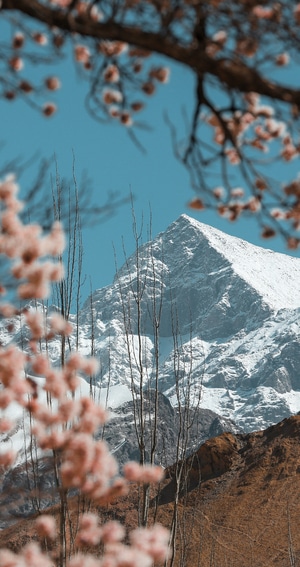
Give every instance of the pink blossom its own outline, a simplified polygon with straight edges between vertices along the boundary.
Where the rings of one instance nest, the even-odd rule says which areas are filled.
[[[268,147],[265,143],[264,145],[261,140],[257,138],[255,138],[255,139],[251,141],[251,146],[261,151],[266,152],[268,151]]]
[[[54,540],[56,536],[56,522],[54,517],[50,515],[42,514],[44,515],[39,516],[36,521],[35,524],[38,535],[42,538],[48,538]]]
[[[7,387],[6,386],[5,390],[0,391],[0,407],[1,409],[5,409],[14,401],[15,397],[13,390]]]
[[[15,211],[11,209],[7,209],[7,210],[3,212],[1,219],[1,224],[3,233],[3,237],[2,241],[3,245],[2,249],[2,253],[5,253],[9,257],[17,257],[21,248],[23,245],[21,238],[19,238],[23,236],[22,229],[22,224],[18,218]],[[16,238],[9,238],[13,236]]]
[[[25,80],[22,80],[19,84],[19,89],[23,91],[23,92],[27,94],[32,92],[34,89],[31,83]]]
[[[76,5],[76,10],[79,15],[87,15],[91,17],[93,21],[99,21],[103,18],[103,14],[96,5],[92,6],[92,10],[91,8],[90,4],[82,1],[79,1]]]
[[[115,106],[111,106],[109,109],[109,115],[113,118],[119,118],[120,116],[120,112],[119,108]]]
[[[290,144],[286,144],[284,148],[281,152],[281,154],[285,161],[290,161],[295,158],[298,154],[299,153],[296,147],[291,143]]]
[[[221,45],[222,46],[226,43],[227,39],[227,34],[225,30],[221,30],[217,32],[212,36],[213,41]]]
[[[170,73],[170,69],[166,67],[157,67],[159,68],[154,68],[150,71],[149,76],[159,82],[163,83],[167,83],[169,79]]]
[[[12,69],[17,72],[21,71],[22,70],[24,66],[24,62],[23,61],[20,57],[16,56],[14,56],[9,60],[9,64]]]
[[[105,550],[105,554],[101,562],[101,567],[110,567],[114,566],[125,567],[151,567],[153,563],[151,556],[145,552],[138,548],[133,546],[129,547],[121,543],[114,543],[107,546]]]
[[[101,527],[101,541],[106,544],[109,544],[119,542],[123,540],[125,536],[125,530],[124,528],[119,522],[115,521],[108,521],[110,522],[106,522],[106,524]]]
[[[274,12],[272,8],[265,8],[264,6],[260,5],[256,5],[252,10],[253,15],[254,15],[259,18],[266,19],[271,19],[274,14]]]
[[[78,553],[69,560],[67,564],[67,567],[104,567],[102,559],[101,562],[94,556],[90,554],[86,553],[82,554],[83,553]],[[111,564],[110,567],[118,567],[114,564]]]
[[[60,80],[56,77],[49,77],[45,79],[45,84],[48,90],[56,90],[60,88],[61,86]]]
[[[277,219],[281,220],[285,218],[284,212],[280,209],[276,209],[276,208],[270,211],[271,216]]]
[[[62,370],[62,378],[66,386],[67,390],[72,391],[70,392],[75,392],[76,390],[79,386],[80,382],[79,377],[76,373],[77,372],[67,369],[69,368],[64,367]]]
[[[257,197],[253,197],[247,202],[245,208],[250,211],[254,213],[255,213],[260,210],[261,206],[261,202],[260,201]]]
[[[53,430],[49,433],[45,433],[47,432],[43,428],[41,422],[36,426],[32,427],[32,432],[37,439],[39,447],[43,450],[62,450],[65,446],[70,436],[70,432],[64,431]]]
[[[72,324],[68,321],[61,315],[58,313],[54,314],[52,314],[50,319],[49,321],[51,334],[57,334],[67,336],[71,335],[73,328]]]
[[[78,353],[72,353],[69,357],[67,361],[66,365],[69,370],[80,370],[88,375],[94,374],[99,369],[99,363],[97,359],[90,357],[91,358],[86,358],[81,355],[77,352]]]
[[[22,32],[18,32],[14,35],[13,40],[13,48],[15,49],[19,49],[23,47],[25,41],[25,37],[23,33]]]
[[[31,542],[26,544],[23,548],[20,553],[21,565],[23,567],[23,562],[25,563],[24,567],[53,567],[53,563],[50,557],[46,554],[42,552],[39,546],[36,542]]]
[[[128,47],[126,43],[118,41],[101,41],[99,45],[99,51],[105,55],[109,57],[117,55],[120,55],[127,51]]]
[[[244,196],[244,190],[242,188],[238,187],[233,189],[232,189],[230,193],[232,198],[240,198]]]
[[[0,419],[0,433],[7,433],[13,428],[14,424],[10,419],[3,417],[1,418]]]
[[[106,82],[113,83],[118,82],[120,75],[118,67],[115,65],[108,65],[105,70],[103,75]]]
[[[52,116],[55,112],[56,112],[57,108],[55,104],[51,102],[47,102],[49,103],[45,103],[43,107],[43,114],[48,117]]]
[[[229,161],[232,165],[236,165],[240,163],[240,155],[239,157],[237,150],[234,148],[229,149],[225,150],[225,154],[227,155]]]
[[[84,358],[82,362],[81,363],[81,369],[87,376],[95,374],[98,371],[99,367],[99,362],[96,358],[92,357],[88,357],[90,358]]]
[[[274,109],[271,107],[267,105],[261,105],[255,107],[255,112],[256,116],[262,116],[268,118],[272,117],[274,114]]]
[[[218,199],[221,199],[224,195],[225,191],[223,187],[217,187],[215,188],[214,188],[213,192],[214,196]]]
[[[36,262],[28,266],[18,266],[20,271],[18,276],[27,279],[27,282],[20,284],[18,288],[18,295],[23,299],[30,299],[32,298],[43,299],[47,297],[50,289],[49,286],[50,281],[59,281],[63,276],[63,268],[61,264],[53,264],[49,262],[40,263]],[[16,268],[12,271],[16,274]]]
[[[11,450],[7,450],[9,451],[0,452],[0,467],[4,467],[5,468],[9,467],[14,463],[16,456],[15,452]]]
[[[7,175],[4,180],[5,181],[0,182],[0,199],[10,205],[15,196],[19,189],[18,185],[15,181],[15,176],[13,175]]]
[[[121,92],[114,90],[109,89],[104,89],[102,97],[105,104],[117,104],[122,102],[123,98],[123,96]]]
[[[44,336],[45,332],[45,322],[43,314],[38,312],[31,311],[27,311],[24,315],[27,326],[30,328],[32,339],[38,340]]]
[[[46,382],[44,388],[45,391],[50,393],[54,397],[58,399],[62,398],[66,393],[67,389],[67,385],[63,379],[63,372],[60,370],[54,370],[52,369],[46,373]]]
[[[37,43],[41,45],[45,45],[48,43],[48,39],[46,35],[42,33],[38,32],[34,32],[32,35],[33,40]]]
[[[130,533],[130,540],[134,546],[136,548],[144,552],[151,557],[154,562],[164,562],[168,555],[169,532],[166,528],[158,524],[157,524],[150,528],[139,528]]]
[[[0,563],[2,567],[19,567],[20,563],[20,560],[18,563],[18,559],[17,555],[8,549],[0,549]]]
[[[31,367],[33,371],[42,376],[48,372],[50,368],[49,360],[47,356],[45,356],[42,354],[37,354],[33,359],[31,363]]]
[[[222,128],[217,127],[215,130],[215,134],[214,139],[215,143],[219,144],[219,145],[223,144],[224,140],[225,140],[225,136],[224,132]]]
[[[46,322],[43,313],[29,309],[19,310],[8,304],[2,306],[2,313],[7,316],[21,315],[29,329],[28,355],[22,352],[13,344],[0,348],[0,409],[6,409],[11,402],[17,402],[30,416],[33,423],[31,433],[41,451],[58,451],[61,462],[60,473],[63,487],[77,488],[96,504],[103,504],[126,493],[128,484],[125,479],[117,477],[118,465],[104,441],[94,439],[93,434],[107,419],[106,411],[89,398],[69,399],[70,395],[78,385],[77,371],[93,374],[98,370],[98,360],[85,358],[76,353],[72,354],[64,366],[55,371],[47,355],[39,352],[39,340],[58,334],[65,334],[70,331],[69,323],[57,314]],[[0,252],[15,259],[12,273],[15,278],[23,280],[18,289],[19,296],[24,298],[39,297],[49,292],[49,283],[63,276],[62,264],[49,261],[41,261],[44,256],[61,254],[64,244],[61,226],[56,223],[49,235],[44,236],[38,225],[24,226],[18,216],[19,203],[15,196],[16,186],[13,180],[0,184],[0,197],[2,201],[4,221],[0,238]],[[125,534],[124,528],[115,521],[99,527],[97,515],[85,514],[81,518],[76,544],[98,545],[101,541],[105,550],[100,560],[87,554],[71,556],[67,567],[133,567],[151,567],[154,561],[163,561],[166,557],[166,545],[167,537],[160,527],[133,534],[131,546],[121,543]],[[17,555],[5,549],[0,552],[0,567],[52,567],[54,559],[52,553],[43,553],[39,545],[33,541],[23,547]],[[159,467],[142,467],[128,464],[127,476],[144,482],[161,481],[163,470]],[[41,515],[36,520],[36,531],[39,538],[56,539],[55,519],[50,515]],[[45,377],[43,390],[58,400],[47,405],[41,400],[38,380],[24,374],[24,365],[29,365],[34,372]],[[8,467],[13,465],[14,452],[2,450],[0,454],[0,467]],[[8,432],[13,424],[4,415],[0,420],[0,432]]]
[[[76,370],[74,371],[81,369],[81,367],[83,363],[83,357],[80,353],[76,352],[70,355],[66,363],[67,368],[70,370]]]
[[[26,363],[27,358],[26,354],[20,351],[16,346],[12,344],[4,348],[0,348],[0,382],[5,386],[16,388],[20,381],[23,381],[23,370]]]
[[[255,181],[255,186],[258,190],[262,191],[266,190],[268,186],[265,180],[260,178],[257,178]]]
[[[79,483],[84,482],[87,474],[91,471],[93,464],[95,452],[93,441],[89,435],[81,433],[71,438],[65,453],[65,460],[62,466],[61,472],[63,481],[65,485],[74,486],[78,485],[77,477],[79,479]],[[70,471],[72,471],[72,475],[70,478]]]
[[[284,122],[275,120],[275,119],[270,118],[265,121],[265,125],[267,129],[274,138],[284,136],[286,132],[286,126]]]
[[[265,140],[269,140],[271,137],[270,132],[267,131],[263,129],[264,128],[260,125],[257,125],[254,129],[255,133],[260,139]]]
[[[276,234],[276,232],[273,228],[268,226],[264,226],[262,231],[261,233],[261,237],[265,239],[273,238]]]
[[[101,536],[101,530],[98,524],[98,518],[95,514],[91,513],[86,513],[81,516],[79,526],[79,530],[76,537],[76,542],[78,545],[82,544],[95,546],[95,545],[99,544]]]
[[[122,111],[120,114],[120,122],[124,125],[128,127],[130,127],[133,123],[132,117],[128,111]]]
[[[40,421],[40,423],[47,427],[51,426],[59,422],[59,418],[57,414],[53,411],[51,407],[47,407],[42,403],[38,401],[38,398],[31,398],[26,405],[26,409],[33,415],[36,420]]]
[[[49,270],[49,281],[59,281],[63,279],[64,275],[64,268],[63,263],[59,262],[55,264],[51,263],[48,264],[50,269]],[[45,269],[45,264],[43,266]]]
[[[88,48],[86,46],[82,45],[77,45],[74,50],[75,60],[84,64],[90,61],[90,52]]]
[[[142,102],[136,101],[138,102],[134,102],[131,104],[131,108],[134,112],[138,112],[143,109],[144,105]]]
[[[251,124],[255,119],[255,118],[252,113],[248,112],[245,112],[241,117],[241,121],[243,125],[243,126],[247,126]]]
[[[95,432],[99,426],[104,424],[107,420],[107,412],[102,407],[97,405],[90,398],[84,397],[80,399],[80,423],[77,429],[82,432],[91,434]]]
[[[0,312],[4,317],[8,318],[14,316],[17,312],[16,307],[9,303],[2,303],[0,306]]]
[[[155,482],[159,482],[163,479],[164,475],[164,471],[160,466],[143,465],[143,466],[133,461],[125,464],[123,468],[123,472],[126,479],[130,481],[150,483]]]
[[[256,107],[260,99],[259,95],[257,93],[253,92],[249,92],[244,95],[245,100],[253,107]]]
[[[66,422],[70,421],[76,417],[78,415],[80,406],[80,402],[75,400],[63,400],[60,404],[58,410],[58,412],[59,418],[61,422]]]
[[[151,96],[155,91],[155,86],[152,81],[148,81],[144,83],[141,88],[142,88],[143,92],[149,96]]]
[[[283,53],[276,56],[276,64],[279,66],[284,66],[288,64],[290,60],[290,58],[288,54],[287,53]]]

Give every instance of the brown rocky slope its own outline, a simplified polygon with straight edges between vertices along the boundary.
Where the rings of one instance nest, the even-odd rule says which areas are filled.
[[[174,565],[183,567],[295,567],[300,564],[300,415],[295,415],[264,431],[243,435],[223,434],[204,443],[183,465],[187,481],[181,483],[178,499],[178,522],[175,560]],[[157,496],[152,495],[151,515],[155,514],[156,520],[170,527],[174,516],[174,507],[176,488],[175,477],[179,467],[174,466],[166,470],[166,478]],[[138,488],[133,485],[129,497],[99,512],[100,518],[111,516],[122,520],[131,528],[137,523]],[[33,537],[32,521],[28,519],[0,532],[0,546],[8,545],[16,550],[21,543]]]

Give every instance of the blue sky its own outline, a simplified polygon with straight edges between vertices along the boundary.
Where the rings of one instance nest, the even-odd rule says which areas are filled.
[[[20,155],[25,161],[39,151],[39,157],[50,158],[56,156],[59,172],[62,177],[72,177],[73,157],[74,153],[76,174],[79,180],[83,171],[87,172],[93,183],[93,200],[100,204],[104,202],[109,191],[117,192],[120,197],[133,192],[135,213],[138,221],[144,216],[144,223],[147,228],[150,208],[152,215],[152,236],[163,230],[182,213],[186,213],[201,221],[256,244],[286,253],[285,244],[278,238],[264,242],[259,236],[259,229],[254,222],[247,219],[231,223],[210,212],[196,213],[186,206],[194,194],[190,187],[188,173],[175,159],[171,145],[170,132],[163,119],[163,114],[166,110],[171,120],[178,125],[179,131],[183,128],[182,110],[184,106],[188,113],[192,113],[194,79],[190,71],[178,65],[172,65],[170,82],[166,85],[161,85],[157,95],[149,98],[146,111],[139,115],[140,119],[148,124],[152,131],[137,130],[136,134],[146,149],[146,154],[141,153],[128,137],[126,129],[115,125],[101,125],[91,118],[84,107],[85,85],[76,74],[71,60],[65,59],[55,70],[62,82],[62,89],[50,98],[58,103],[59,109],[56,115],[46,118],[26,105],[23,101],[0,101],[0,142],[5,143],[0,155],[3,162]],[[93,290],[111,283],[115,272],[113,244],[116,250],[119,265],[123,264],[122,238],[128,255],[135,249],[132,231],[131,206],[127,204],[121,207],[111,219],[90,228],[86,227],[83,236],[84,250],[83,271],[92,282]],[[50,75],[53,71],[48,68],[37,68],[33,72],[41,77]],[[30,183],[35,165],[20,180],[21,185]],[[83,292],[83,300],[89,293],[89,282]],[[49,171],[55,176],[55,165]]]

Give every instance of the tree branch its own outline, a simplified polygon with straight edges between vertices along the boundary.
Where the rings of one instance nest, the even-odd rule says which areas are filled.
[[[2,11],[18,11],[50,27],[56,27],[63,31],[78,34],[84,37],[101,40],[119,40],[162,55],[181,63],[193,70],[197,76],[213,75],[230,90],[235,90],[242,93],[255,92],[263,96],[300,107],[300,90],[277,84],[264,77],[255,69],[248,66],[242,61],[233,60],[229,58],[213,58],[206,53],[204,45],[195,38],[190,46],[184,46],[159,33],[145,31],[137,26],[123,25],[111,20],[104,22],[96,22],[88,16],[76,16],[64,10],[52,8],[41,3],[37,0],[2,0]]]

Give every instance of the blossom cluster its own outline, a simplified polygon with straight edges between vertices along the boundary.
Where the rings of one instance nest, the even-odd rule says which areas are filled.
[[[87,80],[93,80],[94,86],[93,95],[97,100],[98,111],[128,127],[134,123],[134,115],[143,109],[145,105],[143,98],[154,94],[159,83],[168,83],[170,71],[167,67],[146,65],[146,59],[151,55],[149,51],[131,46],[124,41],[114,40],[96,40],[92,43],[85,41],[85,37],[74,34],[73,56],[75,63],[84,73]],[[2,94],[8,100],[12,101],[20,95],[27,97],[31,104],[36,105],[47,118],[57,113],[57,104],[53,101],[46,101],[40,108],[40,103],[35,103],[41,93],[53,93],[61,87],[61,80],[56,76],[48,76],[43,79],[41,84],[36,85],[26,77],[26,61],[32,59],[32,54],[30,50],[32,43],[44,51],[42,58],[47,59],[46,52],[48,48],[49,60],[53,57],[52,47],[58,56],[65,43],[65,35],[50,26],[48,30],[43,31],[16,29],[12,38],[10,48],[11,54],[8,58],[9,80],[5,80],[5,87]],[[48,0],[51,8],[60,10],[64,13],[71,13],[73,18],[83,19],[93,24],[105,21],[104,15],[98,6],[93,2],[79,0],[75,3],[70,0]],[[134,84],[133,96],[128,96]],[[133,6],[127,6],[129,12]],[[96,69],[97,80],[95,83],[95,73]],[[34,56],[34,60],[39,59]]]
[[[257,151],[265,154],[278,155],[286,163],[300,157],[300,146],[289,131],[286,122],[275,118],[275,109],[271,106],[262,104],[259,95],[253,91],[243,95],[243,110],[237,110],[231,113],[221,110],[208,114],[205,118],[208,125],[213,128],[215,145],[223,147],[221,151],[224,159],[232,166],[245,165],[246,161],[251,161]],[[247,197],[245,188],[239,186],[227,188],[220,186],[215,187],[212,191],[214,197],[219,201],[218,210],[220,215],[234,221],[244,212],[256,213],[261,211],[264,194],[272,190],[269,182],[263,174],[253,174],[255,167],[251,171],[252,194]],[[291,221],[293,230],[300,230],[300,203],[299,180],[283,185],[283,192],[289,199],[286,211],[276,207],[270,211],[270,215],[275,220]],[[205,205],[201,198],[196,197],[188,204],[192,209],[203,210]],[[275,228],[265,225],[261,233],[262,238],[270,238],[276,235]],[[289,248],[297,248],[300,243],[300,239],[293,236],[287,238],[287,244]]]
[[[93,55],[89,48],[83,44],[76,44],[74,48],[74,60],[86,70],[90,71],[95,67],[97,59],[100,55],[104,58],[103,70],[98,79],[97,89],[101,94],[103,109],[110,117],[117,119],[122,124],[128,127],[133,124],[133,114],[145,108],[143,100],[132,100],[128,105],[128,94],[124,97],[124,83],[129,79],[129,71],[132,75],[131,79],[135,84],[135,88],[142,95],[150,96],[154,94],[158,83],[168,83],[170,71],[167,67],[151,67],[145,70],[145,60],[149,57],[150,53],[141,49],[131,48],[127,43],[119,41],[110,41],[104,40],[99,42],[97,49],[97,53]]]
[[[48,318],[30,307],[17,309],[12,302],[0,304],[0,312],[10,326],[13,317],[18,316],[27,328],[30,338],[27,352],[22,352],[14,343],[0,347],[0,434],[9,434],[14,425],[9,417],[12,402],[30,417],[31,435],[35,440],[40,456],[55,456],[59,492],[67,498],[68,490],[73,489],[90,501],[94,507],[101,505],[127,493],[129,482],[156,482],[162,478],[162,468],[128,464],[123,477],[119,475],[118,465],[104,440],[97,438],[97,432],[107,419],[106,411],[91,398],[81,396],[76,392],[82,375],[88,376],[97,372],[98,360],[83,357],[77,352],[72,353],[60,368],[54,368],[45,352],[41,351],[40,344],[58,335],[70,335],[72,327],[60,314],[54,314]],[[18,187],[13,176],[8,176],[0,185],[0,218],[1,222],[0,253],[11,261],[11,273],[16,281],[19,297],[27,300],[46,297],[52,282],[63,278],[63,270],[56,258],[62,254],[65,242],[61,225],[55,223],[48,234],[44,234],[38,225],[24,225],[18,215],[22,206],[17,197]],[[125,528],[115,521],[100,525],[97,514],[81,513],[77,523],[79,527],[76,539],[76,553],[65,563],[68,567],[115,566],[150,567],[154,561],[164,562],[167,555],[169,534],[165,528],[155,525],[151,528],[132,532],[129,536],[129,544],[124,544]],[[34,565],[53,566],[53,557],[34,541],[24,546],[18,554],[6,549],[0,550],[0,563],[2,567],[30,567]],[[58,528],[54,516],[44,513],[36,521],[36,533],[42,541],[61,541],[62,527]],[[0,467],[5,470],[13,466],[15,456],[12,450],[6,450],[2,448],[0,452]],[[101,543],[104,547],[100,557],[79,551],[86,545],[95,546]]]

